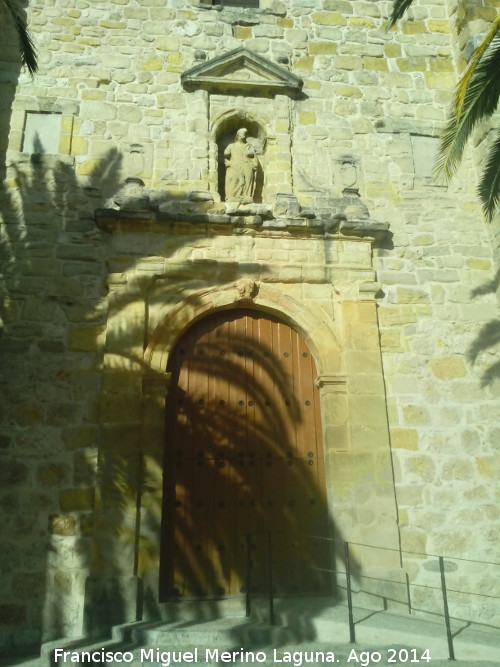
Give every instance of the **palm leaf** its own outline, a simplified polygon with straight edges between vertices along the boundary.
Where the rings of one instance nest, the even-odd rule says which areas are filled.
[[[404,14],[414,1],[412,0],[395,0],[392,9],[390,17],[387,24],[387,29],[391,28]]]
[[[500,35],[495,35],[477,63],[470,77],[462,102],[460,100],[461,93],[456,93],[452,111],[442,135],[436,168],[437,173],[444,173],[448,180],[453,175],[461,159],[465,145],[473,130],[479,122],[491,116],[497,108],[500,95]]]
[[[487,160],[478,189],[479,195],[483,208],[487,220],[491,222],[496,209],[500,203],[500,130],[495,140],[489,150]]]
[[[500,29],[500,14],[495,20],[477,48],[476,48],[470,61],[456,88],[453,105],[458,115],[462,107],[468,86],[477,66],[486,50]]]
[[[15,0],[1,0],[14,24],[18,37],[20,45],[21,59],[22,64],[26,66],[32,76],[37,71],[38,67],[35,45],[27,28],[27,24],[25,16]]]

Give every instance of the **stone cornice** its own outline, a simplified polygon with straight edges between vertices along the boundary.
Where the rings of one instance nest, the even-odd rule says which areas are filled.
[[[95,216],[97,227],[103,231],[114,232],[119,230],[133,232],[150,231],[153,225],[156,232],[167,231],[171,225],[184,223],[202,227],[218,228],[223,227],[232,228],[234,232],[252,229],[263,234],[288,231],[295,236],[310,236],[311,234],[340,239],[344,238],[374,241],[386,237],[389,232],[389,224],[376,222],[369,220],[345,221],[323,215],[317,217],[277,218],[271,217],[266,219],[261,215],[228,215],[222,212],[207,213],[165,212],[151,210],[105,209],[96,209]]]
[[[166,231],[174,225],[185,223],[196,226],[233,229],[233,233],[242,233],[246,230],[256,233],[269,234],[286,232],[294,236],[305,236],[317,235],[329,238],[375,241],[389,236],[389,224],[372,220],[359,195],[354,198],[350,197],[332,198],[330,207],[318,209],[302,208],[293,194],[279,194],[274,205],[261,203],[238,204],[229,202],[215,203],[210,192],[185,192],[185,200],[145,189],[131,197],[119,195],[115,202],[120,208],[96,209],[95,214],[97,226],[103,231],[112,232],[118,230],[137,232],[149,230],[154,227],[156,232]]]

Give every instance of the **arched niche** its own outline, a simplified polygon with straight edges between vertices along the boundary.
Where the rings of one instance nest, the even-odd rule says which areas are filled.
[[[244,128],[248,130],[247,141],[254,149],[259,162],[256,177],[256,184],[254,196],[254,202],[259,203],[264,202],[265,182],[265,154],[267,139],[267,134],[262,124],[249,116],[235,113],[221,119],[214,128],[213,136],[216,168],[216,188],[222,202],[226,200],[225,185],[225,178],[226,172],[224,152],[229,144],[235,141],[236,132],[240,129]]]

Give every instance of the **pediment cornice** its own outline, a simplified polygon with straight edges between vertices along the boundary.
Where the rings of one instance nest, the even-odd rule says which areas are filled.
[[[184,88],[189,91],[204,89],[213,92],[220,92],[251,93],[257,96],[269,96],[269,94],[286,94],[296,98],[301,92],[303,83],[302,79],[264,57],[259,55],[244,47],[241,47],[198,65],[182,73],[181,80]]]

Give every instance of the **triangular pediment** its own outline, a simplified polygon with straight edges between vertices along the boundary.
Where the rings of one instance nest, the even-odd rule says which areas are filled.
[[[232,93],[251,92],[256,95],[287,94],[295,97],[300,93],[303,83],[302,79],[267,59],[245,48],[241,47],[185,71],[181,76],[181,80],[185,89],[191,91],[201,88],[216,92]]]

